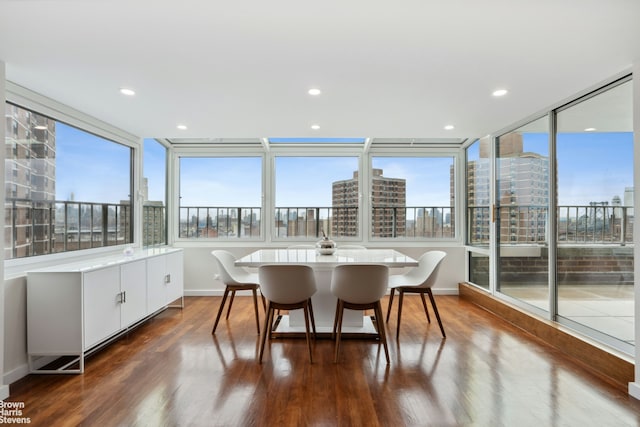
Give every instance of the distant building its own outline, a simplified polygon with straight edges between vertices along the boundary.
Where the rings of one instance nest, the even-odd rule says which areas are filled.
[[[31,112],[6,102],[5,116],[6,120],[5,147],[5,204],[12,204],[5,220],[5,259],[52,253],[55,243],[55,209],[50,209],[55,197],[55,153],[56,149],[55,134],[55,120]]]
[[[373,169],[371,188],[371,233],[373,237],[394,237],[404,235],[406,227],[406,179],[383,177],[383,169]],[[359,200],[358,179],[358,172],[355,171],[352,179],[337,181],[332,184],[332,204],[333,212],[332,235],[338,237],[356,236],[358,228],[358,204]]]

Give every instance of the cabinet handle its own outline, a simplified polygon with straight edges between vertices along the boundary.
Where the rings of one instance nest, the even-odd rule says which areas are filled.
[[[171,281],[171,279],[170,274],[166,274],[168,275],[165,275],[165,283],[170,283]]]
[[[123,291],[122,294],[123,294],[123,298],[121,299],[123,299],[123,303],[126,303],[126,291]]]

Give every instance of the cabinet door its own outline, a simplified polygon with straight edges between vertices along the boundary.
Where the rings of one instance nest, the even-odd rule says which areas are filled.
[[[156,257],[151,257],[146,260],[147,270],[147,303],[148,313],[152,313],[166,305],[167,296],[165,282],[165,256],[154,256]]]
[[[146,262],[141,260],[120,265],[121,290],[123,293],[123,302],[121,305],[121,327],[124,328],[145,317],[147,313],[146,271]]]
[[[120,270],[119,266],[115,266],[98,270],[88,272],[83,274],[84,324],[84,348],[87,349],[120,330]]]
[[[166,272],[167,276],[165,282],[167,293],[166,298],[166,304],[170,303],[183,296],[183,255],[182,251],[166,254]]]

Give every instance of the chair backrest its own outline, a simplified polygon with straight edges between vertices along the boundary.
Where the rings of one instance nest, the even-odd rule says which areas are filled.
[[[223,282],[227,285],[234,285],[247,283],[247,279],[249,278],[249,274],[247,271],[240,267],[235,266],[236,257],[228,251],[222,250],[215,250],[211,252],[217,265],[219,273]]]
[[[262,293],[267,300],[282,304],[292,304],[301,302],[310,298],[317,290],[314,273],[311,267],[304,265],[264,265],[259,267],[258,274]]]
[[[429,288],[433,286],[436,281],[439,269],[442,261],[446,257],[446,252],[440,251],[428,251],[421,256],[418,261],[419,265],[404,275],[414,283],[416,287]]]
[[[372,303],[382,298],[387,289],[388,283],[389,268],[385,265],[371,264],[343,264],[335,267],[332,274],[331,287],[332,294],[338,298],[344,301],[356,304],[365,304]]]

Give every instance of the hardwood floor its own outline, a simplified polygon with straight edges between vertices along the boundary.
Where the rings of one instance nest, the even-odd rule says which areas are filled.
[[[305,339],[274,339],[267,345],[262,366],[256,362],[258,343],[251,297],[236,297],[229,321],[221,321],[213,337],[211,329],[221,297],[186,297],[184,310],[169,309],[87,359],[84,375],[31,375],[11,385],[11,397],[6,401],[23,402],[22,417],[29,417],[33,426],[392,426],[640,426],[640,402],[628,396],[626,391],[577,365],[561,353],[506,322],[457,297],[435,295],[448,338],[443,340],[436,321],[428,326],[419,297],[406,296],[400,338],[395,339],[395,306],[387,329],[391,362],[388,366],[382,350],[375,341],[343,340],[339,365],[333,363],[334,345],[329,339],[314,342],[314,363],[310,365]]]

